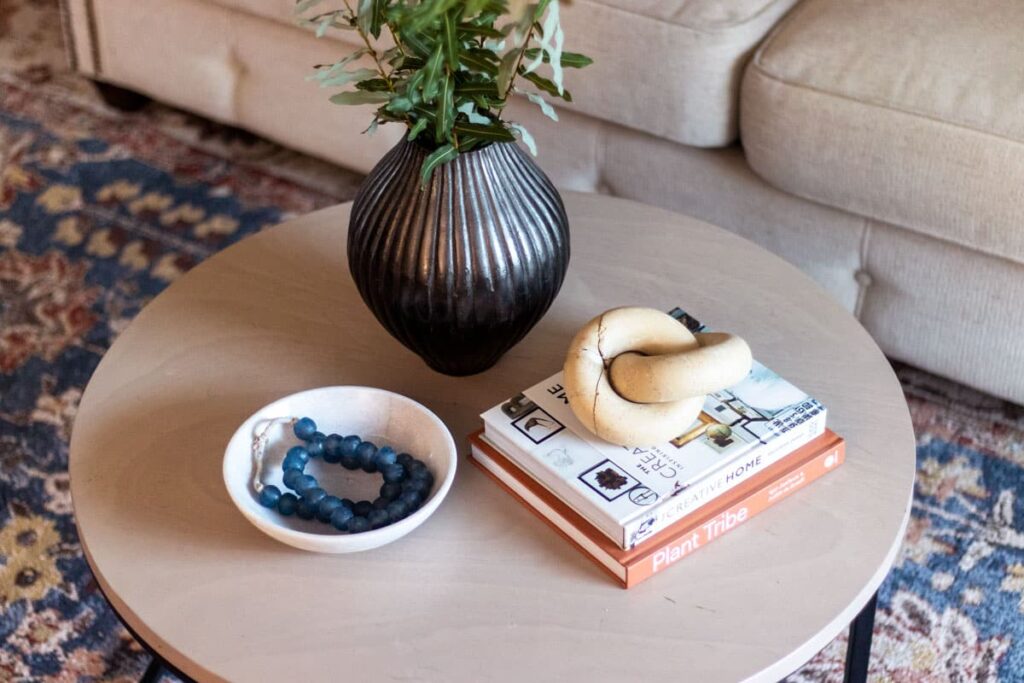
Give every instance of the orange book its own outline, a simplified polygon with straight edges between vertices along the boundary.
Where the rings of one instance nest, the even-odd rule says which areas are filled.
[[[840,465],[845,458],[845,441],[830,430],[826,432],[734,489],[707,504],[630,550],[623,550],[586,520],[517,466],[484,438],[481,430],[471,435],[471,461],[498,483],[503,488],[617,580],[625,588],[629,588],[665,569]]]

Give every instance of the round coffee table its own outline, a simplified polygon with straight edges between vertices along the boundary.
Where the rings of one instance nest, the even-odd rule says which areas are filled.
[[[160,657],[193,679],[245,681],[383,679],[455,681],[603,680],[775,681],[798,668],[845,628],[872,600],[896,555],[908,517],[915,467],[913,432],[899,384],[881,352],[858,323],[797,269],[743,239],[695,219],[608,197],[566,194],[574,247],[567,281],[553,308],[533,332],[493,369],[476,377],[452,378],[436,374],[384,332],[361,302],[348,274],[345,255],[348,204],[308,215],[250,237],[195,268],[147,306],[106,355],[83,396],[71,443],[71,485],[80,537],[99,584],[122,619]],[[479,425],[478,413],[558,370],[571,336],[585,321],[604,309],[632,303],[668,310],[678,304],[715,327],[745,336],[760,360],[828,405],[830,427],[848,439],[847,465],[661,575],[625,592],[474,468],[463,465],[445,503],[421,528],[390,546],[351,556],[326,556],[290,549],[257,532],[232,506],[220,477],[221,460],[228,437],[249,414],[279,396],[318,385],[375,385],[410,396],[438,413],[459,441]],[[870,631],[870,609],[856,623]]]

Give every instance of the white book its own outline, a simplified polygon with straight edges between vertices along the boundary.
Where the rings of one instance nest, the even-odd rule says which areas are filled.
[[[824,432],[827,410],[818,402],[755,360],[749,376],[735,386],[708,396],[697,422],[682,427],[680,436],[669,442],[641,448],[626,448],[605,442],[586,430],[569,408],[560,372],[482,414],[486,436],[523,470],[623,548],[629,549],[729,490]],[[696,332],[702,327],[679,310],[672,312]]]

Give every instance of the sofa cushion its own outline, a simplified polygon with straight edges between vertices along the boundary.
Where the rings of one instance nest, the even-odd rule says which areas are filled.
[[[705,147],[725,146],[737,138],[738,94],[743,68],[753,49],[797,0],[577,0],[566,4],[561,16],[569,49],[591,55],[596,62],[586,69],[569,74],[575,109],[595,117],[686,144]],[[291,23],[294,0],[212,0],[218,4],[281,22]],[[331,36],[347,43],[357,39],[352,33],[338,32]]]
[[[745,75],[741,100],[741,133],[751,167],[769,182],[794,194],[1024,263],[1024,4],[1017,0],[859,0],[804,0],[758,50]]]

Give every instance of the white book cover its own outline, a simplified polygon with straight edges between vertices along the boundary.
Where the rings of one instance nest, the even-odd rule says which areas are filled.
[[[626,448],[605,442],[585,429],[569,408],[560,372],[482,414],[487,438],[520,467],[625,549],[633,546],[824,432],[826,411],[820,403],[755,360],[749,376],[735,386],[708,396],[702,412],[694,425],[681,425],[680,436],[669,442],[641,448]],[[678,308],[671,313],[693,331],[704,331],[702,326]]]

